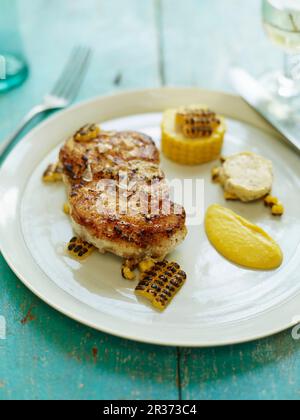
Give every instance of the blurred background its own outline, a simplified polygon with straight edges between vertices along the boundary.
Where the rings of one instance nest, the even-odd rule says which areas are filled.
[[[263,30],[261,14],[261,0],[62,0],[16,0],[19,13],[19,29],[25,56],[30,67],[30,77],[22,87],[7,94],[0,95],[0,132],[3,137],[12,130],[17,122],[32,106],[39,101],[56,79],[72,47],[76,44],[90,45],[94,51],[93,63],[78,100],[119,90],[152,87],[164,84],[171,85],[195,86],[228,91],[232,90],[227,72],[232,65],[239,64],[255,75],[259,75],[271,69],[282,68],[282,52],[271,45]]]

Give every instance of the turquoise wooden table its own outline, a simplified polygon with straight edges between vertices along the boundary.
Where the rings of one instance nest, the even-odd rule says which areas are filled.
[[[228,68],[238,62],[255,74],[281,66],[281,53],[271,47],[260,26],[259,0],[51,0],[20,0],[21,26],[27,56],[31,65],[31,77],[23,87],[0,98],[0,139],[9,133],[18,121],[41,97],[52,84],[61,67],[61,63],[74,43],[90,44],[95,51],[92,67],[81,93],[80,100],[97,95],[125,89],[150,87],[162,85],[184,85],[226,90],[231,90],[228,78]],[[0,314],[7,319],[7,340],[0,340],[0,399],[235,399],[300,399],[300,342],[293,341],[290,330],[272,338],[249,344],[217,349],[189,349],[163,348],[130,342],[93,331],[57,313],[30,293],[11,272],[4,260],[0,256]]]

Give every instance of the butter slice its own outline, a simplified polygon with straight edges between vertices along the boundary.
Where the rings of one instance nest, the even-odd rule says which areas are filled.
[[[244,152],[228,157],[220,170],[219,176],[220,182],[223,186],[226,193],[234,195],[243,202],[249,202],[257,200],[269,194],[272,189],[273,183],[273,166],[271,161],[251,152]]]

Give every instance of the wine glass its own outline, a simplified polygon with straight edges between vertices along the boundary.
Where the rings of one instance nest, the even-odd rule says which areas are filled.
[[[28,75],[28,67],[24,57],[21,39],[18,27],[18,19],[17,0],[0,0],[0,94],[20,85],[25,81]]]
[[[265,30],[271,41],[281,48],[284,53],[284,68],[282,72],[278,71],[265,75],[262,81],[269,91],[276,94],[280,97],[287,98],[292,98],[300,95],[300,0],[262,0],[262,13],[264,26]]]

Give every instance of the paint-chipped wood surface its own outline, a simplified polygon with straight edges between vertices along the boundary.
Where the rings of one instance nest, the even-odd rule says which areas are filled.
[[[11,131],[22,115],[37,102],[54,80],[68,51],[75,43],[90,44],[95,50],[93,64],[79,99],[121,90],[158,86],[162,84],[202,86],[213,89],[231,90],[227,75],[230,66],[238,62],[256,74],[281,64],[281,54],[270,46],[260,26],[259,0],[73,0],[20,0],[21,26],[25,49],[31,65],[31,78],[22,88],[0,98],[0,132],[1,138]],[[252,399],[300,399],[300,342],[293,340],[290,331],[259,342],[220,349],[188,349],[164,348],[139,344],[116,338],[91,330],[57,313],[31,294],[19,281],[0,256],[0,315],[5,317],[7,325],[7,340],[0,339],[0,399]]]

